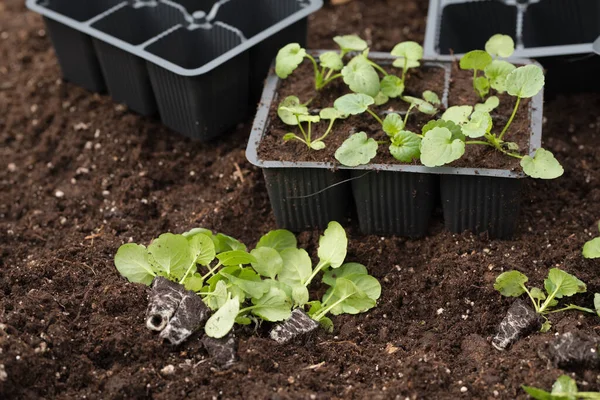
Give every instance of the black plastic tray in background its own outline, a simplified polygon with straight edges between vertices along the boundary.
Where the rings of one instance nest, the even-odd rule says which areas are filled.
[[[108,91],[114,100],[143,115],[159,114],[163,123],[172,129],[189,137],[205,140],[218,136],[245,119],[261,93],[262,85],[270,63],[281,46],[290,42],[306,43],[307,16],[322,6],[322,0],[107,0],[82,1],[60,0],[27,0],[27,6],[43,15],[55,48],[65,79],[94,92]]]
[[[600,56],[593,53],[593,42],[600,37],[600,0],[430,0],[424,47],[425,55],[431,57],[465,53],[474,49],[483,49],[488,38],[494,34],[499,33],[511,36],[516,44],[514,57],[536,58],[547,71],[546,88],[547,92],[600,91],[600,78],[597,72],[600,68]]]
[[[317,207],[317,199],[330,202],[329,207],[339,207],[335,220],[343,220],[346,204],[351,201],[343,197],[353,196],[358,216],[360,228],[363,233],[417,237],[426,235],[433,210],[437,201],[441,196],[446,229],[459,234],[466,230],[476,233],[487,232],[490,237],[508,238],[515,232],[520,202],[522,173],[508,170],[442,167],[430,168],[419,165],[404,165],[370,164],[352,168],[325,162],[287,162],[263,160],[258,157],[258,147],[262,137],[269,129],[269,110],[272,103],[277,101],[278,77],[272,72],[267,79],[246,152],[246,156],[251,163],[263,169],[271,203],[278,225],[294,230],[310,228],[321,228],[330,215],[315,215],[321,209],[333,210],[322,203]],[[543,108],[543,90],[531,100],[531,132],[529,154],[533,154],[540,146]],[[320,179],[318,185],[308,186],[306,176],[317,172],[327,175],[350,173],[350,182],[345,180],[346,175],[341,175],[335,180]],[[443,65],[446,71],[446,89],[441,101],[447,106],[448,90],[451,70],[449,61],[425,60],[422,65]],[[383,63],[389,62],[391,55],[372,52],[371,57]],[[514,59],[515,63],[531,63],[531,60]],[[310,202],[303,204],[299,198]],[[336,192],[327,196],[328,191]]]

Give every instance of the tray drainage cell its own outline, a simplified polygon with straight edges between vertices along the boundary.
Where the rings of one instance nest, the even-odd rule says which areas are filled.
[[[178,132],[196,139],[207,140],[236,125],[240,117],[247,115],[248,73],[248,61],[246,53],[242,53],[204,74],[193,76],[182,76],[170,71],[166,67],[149,62],[147,64],[161,119],[165,125]],[[189,70],[200,68],[243,42],[242,38],[234,30],[215,24],[210,28],[198,27],[194,29],[178,28],[148,46],[145,50],[171,63]]]
[[[39,0],[37,4],[48,9],[80,22],[87,21],[105,12],[119,4],[124,2],[124,0],[103,0],[85,1],[81,0],[77,1],[69,0]]]
[[[542,0],[537,3],[528,5],[524,14],[523,31],[523,42],[525,47],[537,47],[563,45],[592,43],[600,34],[600,1],[596,0]]]
[[[465,53],[474,49],[483,49],[488,38],[495,34],[500,33],[508,35],[516,39],[517,25],[517,7],[506,5],[496,1],[469,1],[469,2],[447,5],[443,8],[441,17],[439,39],[439,54],[450,54],[451,50],[455,53]]]
[[[156,113],[157,108],[150,80],[145,61],[139,57],[126,50],[121,49],[101,40],[94,39],[94,43],[106,82],[109,93],[115,102],[124,103],[131,109],[143,115],[151,115]],[[177,25],[185,22],[184,15],[178,8],[154,1],[131,1],[127,5],[114,11],[91,26],[96,29],[131,45],[139,45],[167,31]]]
[[[221,22],[239,29],[245,38],[249,39],[270,30],[273,26],[306,7],[308,2],[300,0],[221,0],[215,7],[212,13],[215,21]],[[255,106],[262,92],[263,84],[272,61],[280,48],[291,42],[297,42],[304,46],[306,41],[307,31],[307,19],[302,19],[267,37],[250,49],[250,71],[249,75],[250,95],[249,103]]]

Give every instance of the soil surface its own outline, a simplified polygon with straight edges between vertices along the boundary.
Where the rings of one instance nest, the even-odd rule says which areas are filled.
[[[351,134],[362,131],[380,143],[377,155],[369,164],[407,164],[395,159],[388,150],[390,141],[381,126],[371,114],[365,113],[336,121],[323,141],[326,145],[325,149],[318,151],[311,150],[303,143],[296,140],[284,141],[283,138],[289,131],[303,138],[299,127],[287,125],[278,117],[277,110],[281,101],[289,96],[297,96],[301,103],[308,103],[310,113],[316,116],[321,109],[333,106],[336,99],[346,94],[352,93],[340,77],[318,92],[314,88],[314,70],[311,62],[306,58],[294,73],[284,80],[279,80],[274,99],[270,106],[267,128],[259,145],[258,152],[260,160],[293,162],[297,161],[330,162],[336,165],[341,165],[335,158],[335,152]],[[423,62],[422,67],[411,69],[407,72],[404,95],[421,98],[423,91],[430,90],[437,94],[440,99],[447,102],[448,107],[464,105],[474,106],[483,101],[473,90],[472,72],[460,70],[456,61],[446,66],[450,68],[449,82],[446,82],[446,71],[443,65]],[[491,168],[514,170],[520,169],[519,159],[505,155],[491,147],[483,145],[467,145],[465,153],[461,159],[449,164],[456,167]],[[504,141],[516,143],[519,147],[522,154],[529,154],[529,139],[532,133],[530,116],[531,110],[531,99],[523,99],[513,120],[504,137]],[[498,93],[493,89],[489,95],[497,95],[501,104],[491,112],[493,123],[492,133],[499,134],[506,124],[513,111],[516,99],[505,93]],[[434,116],[420,113],[416,108],[412,109],[406,124],[406,130],[421,134],[423,126],[432,120],[439,119],[445,110],[445,105],[440,105],[438,113]],[[409,104],[399,98],[395,98],[380,106],[373,105],[368,107],[383,120],[387,113],[399,113],[404,116]],[[314,140],[323,136],[329,128],[330,121],[323,121],[311,125],[311,139]],[[391,66],[389,60],[378,60],[370,57],[385,69],[388,74],[401,76],[401,70]],[[302,128],[307,132],[309,125],[305,123]],[[421,165],[419,160],[413,160],[412,164]]]
[[[581,258],[582,243],[597,234],[596,223],[600,216],[600,94],[549,95],[545,105],[544,144],[565,167],[565,175],[554,182],[527,180],[518,232],[512,241],[493,241],[467,233],[458,236],[444,231],[441,219],[435,221],[427,238],[416,240],[360,235],[355,218],[343,222],[349,233],[348,260],[364,263],[383,285],[378,307],[363,315],[334,317],[335,333],[320,332],[305,341],[277,346],[263,332],[239,331],[239,363],[224,371],[214,369],[197,339],[175,348],[162,343],[143,324],[149,288],[124,281],[114,268],[113,257],[120,244],[131,241],[146,243],[164,231],[182,232],[198,225],[235,236],[252,247],[262,234],[275,227],[261,171],[251,166],[243,156],[252,121],[248,121],[223,139],[209,144],[196,143],[171,132],[153,119],[137,116],[109,99],[61,81],[59,68],[41,18],[25,9],[22,0],[4,0],[0,10],[0,399],[78,398],[99,399],[145,398],[244,399],[506,399],[525,398],[521,383],[547,388],[564,371],[551,366],[539,355],[546,342],[554,340],[555,334],[578,330],[594,336],[600,333],[600,318],[575,312],[552,314],[552,332],[532,334],[504,353],[493,349],[489,342],[511,302],[494,291],[492,283],[501,271],[516,268],[528,274],[532,285],[540,286],[550,267],[560,266],[587,283],[589,294],[575,296],[574,303],[589,307],[600,288],[600,262]],[[354,1],[342,6],[324,8],[311,18],[310,48],[328,47],[334,34],[357,33],[376,44],[373,49],[389,51],[395,43],[408,39],[423,41],[427,1]],[[574,376],[584,390],[600,390],[600,370],[578,370]],[[320,231],[301,232],[299,242],[314,257]]]

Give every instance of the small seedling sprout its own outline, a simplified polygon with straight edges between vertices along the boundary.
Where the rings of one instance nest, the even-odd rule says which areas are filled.
[[[550,329],[551,324],[546,315],[553,313],[570,310],[577,310],[594,314],[598,314],[596,310],[591,309],[571,304],[561,308],[555,309],[558,304],[558,299],[565,297],[570,297],[578,293],[585,293],[587,289],[586,285],[576,277],[558,268],[553,268],[549,270],[548,276],[544,281],[544,288],[547,293],[536,287],[528,288],[524,285],[528,282],[527,276],[520,272],[515,270],[508,271],[501,274],[496,278],[494,288],[504,296],[509,297],[518,297],[526,293],[530,299],[534,307],[536,313],[540,314],[546,320],[541,329],[543,333]]]
[[[600,399],[600,392],[579,392],[576,381],[567,375],[561,375],[554,383],[550,392],[531,386],[521,385],[522,389],[533,398],[537,400],[570,400],[585,399],[596,400]]]

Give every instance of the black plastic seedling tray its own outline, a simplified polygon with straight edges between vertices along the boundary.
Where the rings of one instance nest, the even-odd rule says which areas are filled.
[[[306,43],[307,16],[322,6],[322,0],[96,0],[92,1],[58,0],[27,0],[27,7],[43,15],[65,79],[94,92],[108,91],[114,100],[143,115],[152,115],[158,112],[163,123],[175,131],[196,139],[207,140],[217,136],[244,120],[248,113],[250,105],[258,99],[266,72],[278,49],[289,42]]]
[[[433,168],[417,165],[368,164],[356,167],[347,167],[329,162],[292,162],[264,160],[259,158],[258,150],[261,139],[270,127],[269,112],[272,102],[278,102],[277,89],[280,81],[272,69],[267,79],[246,151],[247,159],[253,164],[263,169],[268,192],[278,226],[296,231],[312,228],[324,228],[331,219],[341,221],[347,218],[348,204],[355,203],[361,231],[366,234],[379,234],[418,237],[425,235],[439,195],[442,203],[446,228],[452,232],[460,233],[467,230],[477,233],[488,232],[490,237],[507,238],[513,235],[516,227],[521,194],[521,182],[525,175],[521,172],[497,169],[439,167]],[[532,156],[541,145],[541,133],[543,109],[543,90],[530,101],[531,129],[529,152]],[[451,61],[425,60],[423,65],[436,66],[445,70],[445,91],[442,97],[442,103],[446,106],[451,75]],[[389,54],[372,52],[370,56],[384,64],[392,59]],[[533,61],[522,59],[513,59],[514,63],[525,64]]]

